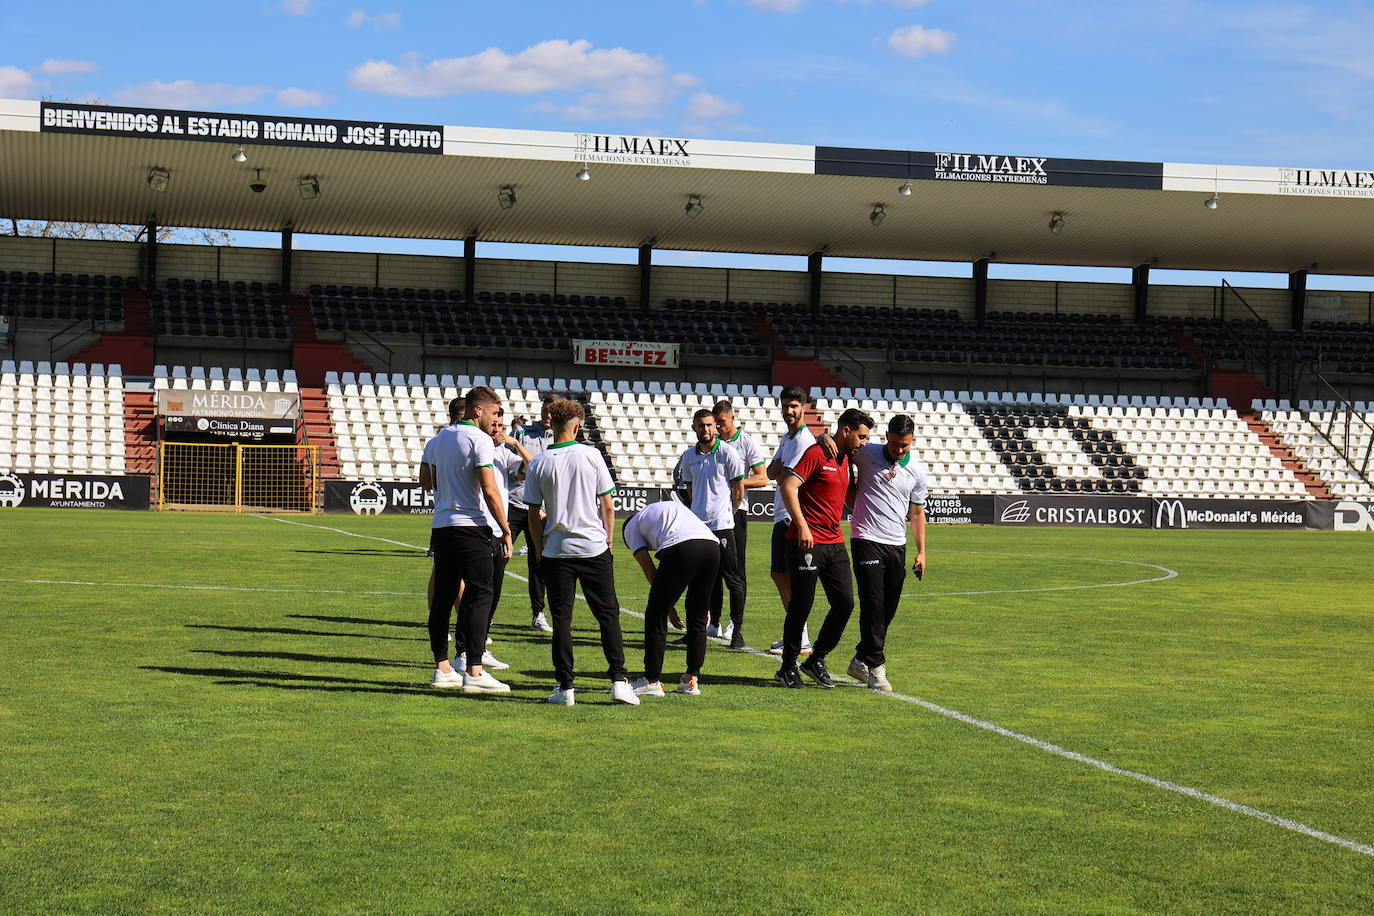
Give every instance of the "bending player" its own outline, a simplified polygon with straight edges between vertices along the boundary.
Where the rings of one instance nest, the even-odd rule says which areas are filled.
[[[650,504],[625,521],[623,537],[651,585],[645,612],[644,676],[632,686],[636,695],[663,696],[662,671],[666,647],[667,625],[673,605],[686,593],[687,633],[686,669],[675,692],[690,695],[700,695],[698,680],[706,651],[706,629],[711,593],[717,584],[721,552],[716,535],[685,506],[675,500],[670,499]],[[651,552],[657,552],[657,568]]]
[[[528,466],[523,497],[532,512],[542,507],[545,524],[528,529],[533,548],[539,550],[553,626],[552,659],[558,685],[547,702],[568,707],[575,704],[571,620],[576,589],[579,584],[600,629],[602,649],[608,663],[612,700],[634,706],[640,704],[627,679],[611,548],[615,521],[611,495],[616,489],[600,451],[576,442],[585,414],[580,403],[560,398],[548,405],[555,441]]]
[[[819,687],[834,687],[834,682],[825,665],[824,658],[839,642],[851,615],[854,601],[849,557],[844,547],[841,523],[850,481],[850,456],[867,442],[874,419],[854,407],[840,414],[834,439],[839,454],[827,459],[820,444],[810,447],[780,486],[793,523],[787,533],[791,559],[791,596],[784,623],[783,661],[775,679],[785,687],[803,688],[800,672],[805,672]],[[798,666],[804,627],[811,612],[817,580],[823,585],[830,607],[814,645],[813,654]]]
[[[733,404],[728,400],[718,400],[712,408],[719,439],[737,451],[743,462],[746,475],[742,482],[742,491],[766,486],[768,482],[765,456],[756,440],[737,425]],[[748,509],[743,500],[735,512],[732,541],[746,604],[748,591],[747,561]],[[717,626],[721,638],[730,642],[731,648],[742,648],[744,644],[742,637],[736,640],[734,621],[720,630],[723,603],[721,590],[717,590],[713,595],[711,609],[711,622]]]
[[[906,575],[906,550],[908,525],[917,548],[912,567],[918,578],[923,577],[926,561],[925,542],[926,524],[924,507],[928,490],[928,475],[925,466],[911,454],[915,422],[907,415],[896,415],[889,421],[885,444],[867,444],[857,450],[851,459],[857,471],[857,481],[850,491],[854,510],[851,528],[851,547],[860,607],[860,639],[847,673],[876,691],[892,692],[886,673],[884,651],[887,631],[897,609]]]
[[[723,602],[723,592],[728,589],[733,629],[731,648],[743,648],[745,644],[742,630],[745,606],[745,589],[744,578],[734,546],[736,512],[743,498],[744,461],[735,449],[720,444],[712,411],[702,408],[694,414],[692,427],[698,443],[683,453],[680,463],[691,510],[716,535],[722,553],[717,584],[713,590],[712,604]],[[714,638],[723,634],[718,625],[707,629],[707,635]]]

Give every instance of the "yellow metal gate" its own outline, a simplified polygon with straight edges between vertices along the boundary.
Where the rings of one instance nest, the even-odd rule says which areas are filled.
[[[316,446],[288,445],[214,444],[162,442],[159,449],[159,509],[247,512],[316,512],[318,504],[318,466]]]

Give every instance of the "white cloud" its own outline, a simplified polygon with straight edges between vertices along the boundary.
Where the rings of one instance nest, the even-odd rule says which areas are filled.
[[[36,95],[37,83],[31,75],[26,71],[14,66],[0,66],[0,97],[11,98],[28,98]]]
[[[240,105],[253,102],[272,91],[268,86],[237,86],[221,83],[206,84],[190,80],[179,80],[168,82],[155,80],[131,86],[114,93],[112,100],[120,103],[171,108],[211,108]]]
[[[955,37],[954,33],[939,29],[927,29],[919,25],[911,25],[895,29],[887,39],[888,46],[896,53],[904,57],[919,58],[930,54],[945,53],[951,49]]]
[[[47,59],[35,70],[41,74],[56,76],[60,75],[83,74],[97,72],[100,68],[95,62],[66,59]]]
[[[319,107],[329,104],[335,99],[327,93],[291,87],[277,92],[275,96],[277,104],[287,108],[310,107]]]
[[[369,16],[364,9],[353,9],[345,19],[345,24],[350,28],[356,29],[369,24],[375,29],[399,28],[401,16],[400,12],[389,12]]]
[[[742,103],[729,101],[720,96],[702,91],[692,95],[688,102],[688,111],[694,117],[705,119],[714,119],[741,114],[743,107]]]
[[[884,1],[897,8],[914,9],[926,5],[930,0],[886,0]],[[836,2],[843,3],[862,3],[866,5],[872,2],[872,0],[836,0]]]
[[[801,0],[745,0],[749,5],[764,10],[779,12],[797,12],[800,8],[801,4]]]
[[[305,15],[313,11],[313,0],[282,0],[278,8],[283,12],[289,15],[298,16]]]

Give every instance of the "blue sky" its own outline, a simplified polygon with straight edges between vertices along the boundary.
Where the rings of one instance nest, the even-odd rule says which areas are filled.
[[[1374,93],[1374,5],[1355,3],[1275,4],[1187,0],[1123,3],[920,0],[654,0],[580,3],[510,0],[504,3],[300,0],[251,0],[233,5],[154,1],[128,5],[58,1],[0,6],[0,97],[52,97],[168,107],[499,127],[590,130],[908,149],[973,148],[1092,158],[1370,168]],[[483,254],[629,261],[634,253],[488,245]],[[300,239],[305,246],[453,252],[453,245],[413,241]],[[960,274],[966,265],[831,263],[830,268]],[[1000,275],[1120,279],[1119,273],[1003,266]],[[660,261],[794,266],[791,260],[662,254]],[[1215,276],[1160,271],[1160,280],[1215,282]],[[1235,275],[1236,282],[1279,284],[1282,278]],[[1331,281],[1313,285],[1370,288],[1368,280]],[[273,244],[244,234],[241,243]]]

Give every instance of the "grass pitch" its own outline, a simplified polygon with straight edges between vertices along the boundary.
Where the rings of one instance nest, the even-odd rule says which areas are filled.
[[[0,515],[0,909],[8,913],[299,912],[762,913],[909,912],[1374,912],[1374,857],[1067,758],[863,689],[786,691],[768,686],[777,661],[710,646],[701,697],[648,698],[640,708],[612,707],[590,613],[577,611],[578,706],[559,710],[540,703],[553,684],[546,636],[528,631],[524,583],[509,579],[493,633],[512,697],[477,699],[430,689],[423,592],[426,558],[427,518],[294,518],[401,544],[255,517],[19,510]],[[930,534],[930,575],[909,588],[889,639],[889,675],[897,690],[1117,766],[1197,789],[1363,844],[1374,844],[1374,536],[1342,533],[1126,532],[936,528]],[[780,633],[781,610],[767,573],[767,528],[751,528],[748,642],[764,647]],[[648,586],[623,549],[616,566],[622,606],[641,611]],[[642,621],[625,614],[629,669],[641,666]],[[843,671],[855,623],[830,666]],[[670,650],[666,678],[681,672],[682,654]]]

